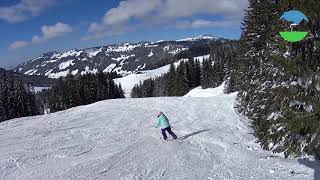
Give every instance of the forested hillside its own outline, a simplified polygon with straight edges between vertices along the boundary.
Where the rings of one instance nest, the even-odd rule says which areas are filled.
[[[171,96],[182,96],[188,93],[192,89],[201,85],[204,88],[211,88],[219,86],[224,81],[228,80],[232,71],[234,60],[239,47],[238,41],[228,41],[223,43],[198,47],[182,53],[179,56],[181,60],[171,65],[168,73],[156,78],[151,78],[139,83],[132,89],[131,96],[135,98],[148,97]],[[210,54],[209,58],[204,58],[201,62],[193,57],[200,55],[201,54]]]
[[[113,74],[109,73],[103,73],[101,72],[97,74],[89,74],[77,77],[70,74],[64,78],[60,78],[57,84],[52,89],[44,91],[38,94],[40,107],[44,110],[49,108],[51,112],[55,112],[67,109],[81,105],[85,105],[93,103],[102,100],[120,98],[124,98],[123,91],[120,85],[115,84],[113,80]]]
[[[36,101],[36,97],[32,91],[32,87],[28,84],[27,84],[22,80],[21,76],[17,76],[13,74],[6,71],[1,71],[0,74],[0,122],[9,119],[22,117],[36,115],[40,114]]]
[[[278,152],[283,152],[286,156],[308,154],[314,155],[320,159],[320,98],[319,65],[320,51],[319,46],[320,40],[318,35],[320,26],[320,17],[319,15],[320,3],[312,0],[294,1],[264,1],[250,0],[250,6],[244,19],[243,32],[240,44],[240,52],[234,67],[230,82],[229,91],[240,91],[239,95],[240,103],[237,108],[244,114],[253,120],[253,125],[256,135],[264,148]],[[280,17],[284,12],[292,9],[296,9],[301,11],[309,17],[309,22],[304,22],[300,28],[308,30],[309,35],[304,41],[297,43],[289,43],[280,38],[278,31],[289,30],[288,22],[280,21]]]
[[[52,86],[56,83],[56,79],[51,79],[44,76],[34,75],[26,75],[18,73],[15,72],[11,70],[7,70],[0,68],[0,73],[3,74],[5,73],[11,76],[14,76],[19,78],[25,82],[31,85],[31,86],[42,87],[48,87]]]
[[[118,77],[118,75],[114,73],[107,73],[89,74],[77,77],[70,75],[64,78],[60,78],[56,84],[48,89],[41,92],[35,92],[33,87],[28,80],[28,78],[22,78],[25,76],[7,71],[0,71],[0,122],[10,119],[38,115],[45,113],[61,111],[76,106],[90,104],[102,100],[120,98],[124,97],[121,86],[114,83],[113,78]]]

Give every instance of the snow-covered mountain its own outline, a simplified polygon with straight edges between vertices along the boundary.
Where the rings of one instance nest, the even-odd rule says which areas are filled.
[[[56,79],[51,79],[43,76],[29,75],[22,74],[15,72],[11,70],[7,70],[2,68],[0,68],[0,76],[4,73],[8,74],[13,75],[21,79],[25,82],[31,85],[32,86],[36,86],[34,87],[40,86],[49,87],[55,84],[56,83]]]
[[[317,175],[319,164],[315,161],[292,159],[284,159],[279,155],[263,150],[255,141],[248,120],[236,113],[233,107],[237,93],[227,95],[222,93],[223,87],[216,89],[209,89],[201,93],[202,97],[192,97],[202,91],[198,88],[190,92],[187,97],[127,99],[108,100],[47,115],[10,120],[0,124],[0,179],[22,179],[26,180],[37,179],[111,179],[160,179],[173,180],[182,179],[186,180],[253,179],[309,180],[320,178]],[[166,141],[159,139],[161,135],[160,130],[154,128],[154,120],[156,115],[161,109],[169,118],[174,131],[181,140],[175,141]]]
[[[76,75],[90,73],[95,73],[99,71],[108,72],[116,72],[122,75],[127,75],[137,71],[143,70],[154,69],[155,66],[161,62],[170,60],[178,53],[189,49],[189,48],[206,44],[213,42],[220,42],[226,40],[212,36],[207,35],[205,36],[201,36],[174,41],[140,42],[142,43],[126,43],[115,45],[110,45],[99,47],[84,49],[79,50],[75,49],[60,53],[55,51],[46,53],[41,56],[21,64],[16,67],[14,71],[28,75],[40,75],[52,78],[57,78],[65,76],[70,73]]]
[[[188,38],[177,40],[175,40],[179,42],[190,41],[195,41],[207,39],[208,40],[217,40],[221,38],[209,35],[199,35],[201,36],[191,37],[193,38]]]

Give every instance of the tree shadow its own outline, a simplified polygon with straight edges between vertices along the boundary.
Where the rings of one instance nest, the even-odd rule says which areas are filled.
[[[203,132],[209,131],[212,129],[204,129],[206,130],[202,130],[190,133],[178,138],[178,139],[183,140],[195,135],[199,134]]]
[[[315,160],[313,161],[306,159],[298,159],[298,161],[299,163],[304,165],[310,168],[314,169],[314,180],[319,180],[320,178],[320,161]]]

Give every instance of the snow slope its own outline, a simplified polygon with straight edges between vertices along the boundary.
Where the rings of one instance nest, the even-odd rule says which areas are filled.
[[[237,94],[224,95],[220,92],[212,90],[206,94],[211,97],[204,98],[188,97],[129,99],[108,100],[85,106],[78,107],[44,116],[40,116],[16,119],[0,123],[0,179],[4,180],[47,179],[131,179],[162,179],[167,180],[176,179],[201,180],[240,179],[288,179],[292,180],[313,179],[314,169],[302,165],[295,159],[283,159],[266,151],[261,150],[259,145],[255,143],[247,120],[238,115],[234,110],[233,105]],[[153,127],[155,115],[161,110],[170,118],[173,129],[182,141],[167,141],[160,140],[160,130]],[[316,161],[314,165],[320,165]]]
[[[160,68],[152,70],[142,71],[138,74],[134,73],[121,78],[114,79],[115,83],[119,84],[120,83],[125,93],[126,98],[127,97],[130,97],[130,94],[132,89],[135,85],[140,83],[140,81],[142,82],[147,79],[152,78],[158,77],[168,72],[170,67],[170,65],[167,65]]]
[[[39,87],[35,86],[34,85],[33,90],[35,93],[42,92],[43,90],[47,90],[52,88],[50,87]]]
[[[156,69],[143,71],[140,71],[140,74],[138,74],[134,73],[121,78],[114,79],[115,82],[122,85],[123,91],[124,89],[125,95],[126,97],[130,97],[130,94],[133,87],[143,81],[150,78],[155,78],[160,76],[168,72],[170,67],[170,65],[167,65]],[[202,56],[194,57],[194,60],[198,60],[201,64],[205,58],[206,59],[210,58],[210,55],[206,55]],[[178,61],[173,64],[177,67],[180,63],[182,61],[188,61],[188,59],[182,59]]]
[[[177,42],[186,41],[195,41],[199,40],[204,39],[216,40],[220,38],[210,35],[199,35],[201,36],[197,36],[192,38],[188,38],[177,40],[176,39]]]
[[[187,97],[209,97],[220,96],[224,94],[223,92],[225,85],[225,83],[223,83],[223,84],[216,88],[212,88],[202,89],[202,87],[201,86],[196,88],[192,90],[184,96]]]

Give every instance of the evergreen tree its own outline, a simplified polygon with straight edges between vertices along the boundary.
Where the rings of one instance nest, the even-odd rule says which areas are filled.
[[[31,91],[31,87],[27,84],[18,76],[13,75],[5,72],[0,73],[0,111],[1,113],[0,118],[0,122],[9,119],[23,117],[27,116],[38,115],[39,113],[38,107],[36,102],[34,93]]]
[[[179,66],[177,68],[176,77],[175,92],[174,90],[175,94],[173,95],[178,96],[182,96],[186,94],[190,90],[188,84],[187,76],[186,71],[186,65],[184,61],[181,61]]]
[[[190,89],[200,86],[201,76],[201,69],[199,61],[194,61],[194,60],[190,58],[188,62],[187,61],[186,69],[187,67],[186,72],[188,84]]]
[[[320,6],[313,1],[267,1],[249,0],[249,8],[244,19],[243,32],[240,43],[240,51],[235,64],[231,63],[230,78],[228,84],[228,91],[240,91],[239,96],[240,103],[238,106],[239,111],[253,120],[253,126],[255,134],[264,148],[278,152],[282,152],[287,156],[308,153],[320,158],[319,121],[319,85],[319,73],[315,59],[320,58],[317,55],[317,49],[313,47],[316,41],[314,35],[317,24],[313,19],[316,15],[309,10]],[[289,44],[282,40],[277,33],[281,30],[288,30],[288,23],[278,20],[282,13],[288,10],[297,8],[303,10],[310,18],[310,23],[302,23],[302,28],[309,29],[311,36],[304,41],[297,43]]]
[[[201,85],[201,68],[200,63],[197,59],[195,63],[194,74],[194,86],[197,87]]]
[[[57,85],[47,92],[49,101],[49,106],[52,112],[60,111],[66,109],[80,105],[84,105],[96,102],[102,100],[117,98],[124,98],[124,93],[120,84],[116,85],[112,79],[114,75],[110,74],[99,73],[97,74],[88,74],[78,77],[71,75],[66,76],[63,80],[61,77],[58,81]]]
[[[166,79],[165,82],[165,94],[168,96],[174,96],[176,94],[176,90],[175,86],[176,82],[176,71],[175,66],[176,65],[172,64],[171,63],[169,71],[165,78]]]
[[[211,87],[212,83],[213,71],[211,64],[212,63],[208,60],[204,60],[202,65],[201,76],[201,84],[202,88],[206,89],[207,88]]]

